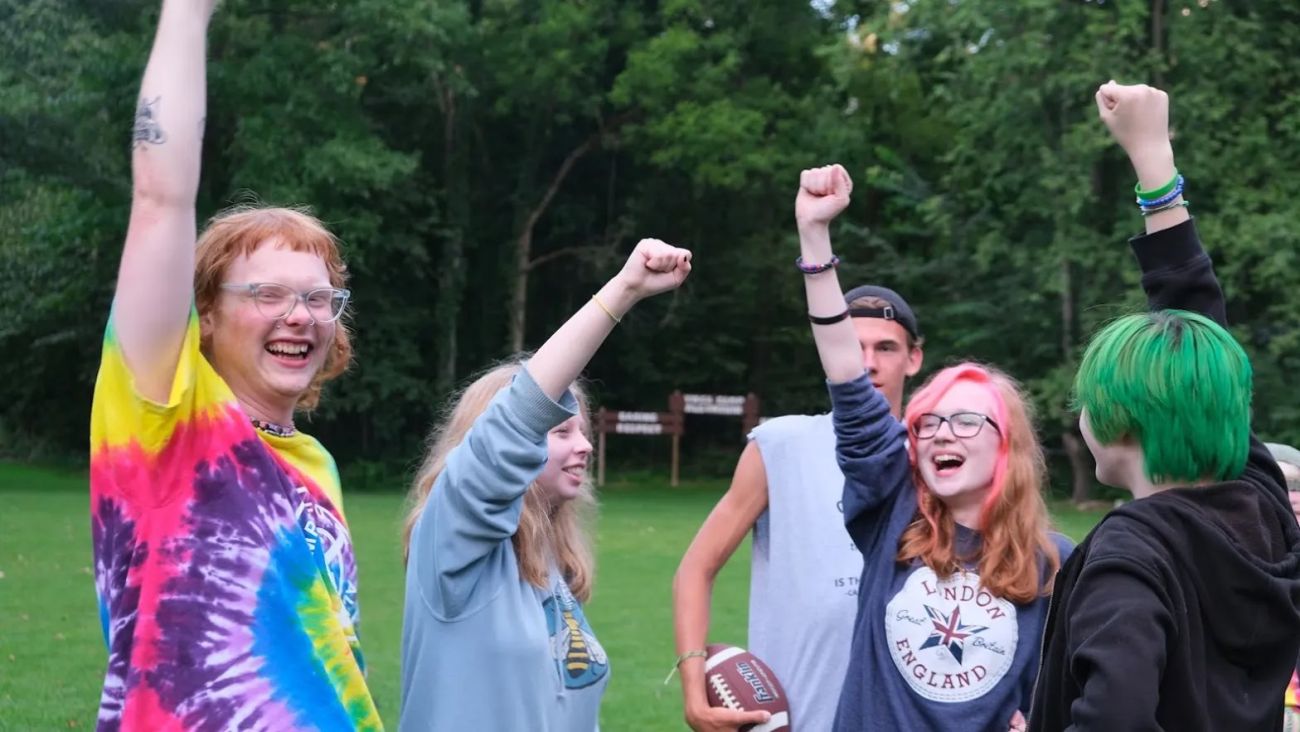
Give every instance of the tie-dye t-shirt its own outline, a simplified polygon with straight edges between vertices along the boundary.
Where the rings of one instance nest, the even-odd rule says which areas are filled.
[[[91,508],[96,585],[108,657],[98,722],[100,730],[328,730],[381,729],[381,723],[367,687],[359,642],[355,557],[343,513],[337,470],[332,458],[316,440],[300,433],[283,438],[256,431],[227,386],[199,351],[198,319],[192,314],[168,401],[158,404],[138,395],[109,323],[93,403],[91,431]]]
[[[1284,700],[1283,723],[1283,732],[1300,732],[1300,672],[1294,671],[1286,689]]]

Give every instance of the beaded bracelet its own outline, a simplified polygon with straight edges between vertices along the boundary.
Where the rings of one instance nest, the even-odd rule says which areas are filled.
[[[1145,217],[1158,213],[1183,207],[1188,207],[1190,202],[1186,200],[1175,202],[1171,202],[1156,208],[1142,208],[1141,215]]]
[[[1185,187],[1185,182],[1183,177],[1179,175],[1176,180],[1174,188],[1164,195],[1155,199],[1145,199],[1140,197],[1136,199],[1137,205],[1144,210],[1148,210],[1162,207],[1172,202],[1184,193]]]
[[[837,267],[840,262],[838,256],[832,255],[831,259],[826,263],[813,265],[806,264],[801,256],[796,258],[795,262],[796,266],[803,274],[808,275],[818,274]]]

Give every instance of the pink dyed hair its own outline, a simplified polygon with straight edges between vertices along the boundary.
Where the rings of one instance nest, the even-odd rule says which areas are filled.
[[[971,363],[963,363],[943,370],[931,378],[912,398],[905,413],[919,512],[900,538],[897,558],[901,563],[919,559],[943,578],[960,570],[966,561],[977,560],[982,585],[995,595],[1023,603],[1050,592],[1053,577],[1061,561],[1049,533],[1050,523],[1042,493],[1046,478],[1045,459],[1035,434],[1030,404],[1012,378],[994,368]],[[990,489],[982,507],[980,529],[983,540],[978,558],[955,556],[956,522],[945,504],[928,487],[916,467],[917,441],[912,431],[920,415],[930,411],[955,384],[965,381],[982,386],[993,396],[995,414],[989,415],[998,423],[998,454]]]
[[[937,372],[910,400],[905,412],[904,421],[907,428],[910,454],[914,461],[919,447],[914,428],[921,415],[931,412],[947,392],[958,383],[964,381],[980,385],[994,399],[995,413],[992,417],[996,421],[999,436],[998,455],[990,490],[985,500],[982,518],[986,518],[1005,487],[1010,448],[1008,411],[1005,397],[995,383],[993,374],[983,366],[970,362],[964,362]],[[915,476],[915,485],[918,495],[930,490],[917,472]],[[934,525],[935,517],[924,511],[927,521]],[[923,507],[927,502],[919,502]]]

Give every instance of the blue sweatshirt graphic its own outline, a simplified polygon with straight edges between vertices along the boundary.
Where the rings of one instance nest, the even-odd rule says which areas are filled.
[[[521,579],[511,539],[518,527],[524,494],[547,462],[547,432],[576,413],[576,400],[567,392],[559,405],[545,395],[525,369],[520,371],[510,386],[500,392],[451,454],[412,533],[407,573],[402,645],[402,683],[401,730],[480,730],[484,732],[590,732],[598,728],[598,707],[609,677],[609,663],[581,608],[558,573],[552,570],[549,588],[537,588]]]
[[[1022,605],[994,596],[983,588],[975,565],[944,579],[917,560],[903,565],[896,560],[901,535],[918,513],[904,426],[890,415],[888,404],[864,376],[852,382],[830,385],[838,460],[845,477],[843,501],[846,528],[864,557],[849,666],[839,700],[834,729],[845,732],[863,730],[1005,730],[1016,711],[1028,709],[1036,675],[1047,597]],[[975,556],[981,545],[980,533],[958,526],[955,542],[959,556]],[[1052,534],[1063,561],[1073,545],[1063,536]]]

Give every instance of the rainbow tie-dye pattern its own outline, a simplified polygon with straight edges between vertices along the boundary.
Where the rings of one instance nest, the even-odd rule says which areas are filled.
[[[1300,702],[1298,698],[1300,694],[1300,674],[1293,670],[1292,676],[1287,686],[1284,697],[1283,732],[1300,732]]]
[[[138,395],[109,323],[91,414],[91,507],[96,583],[108,657],[98,723],[99,730],[375,730],[383,728],[367,686],[357,633],[356,562],[343,513],[337,471],[331,456],[310,436],[277,437],[256,431],[227,386],[200,353],[197,317],[192,314],[167,404],[155,404]]]

